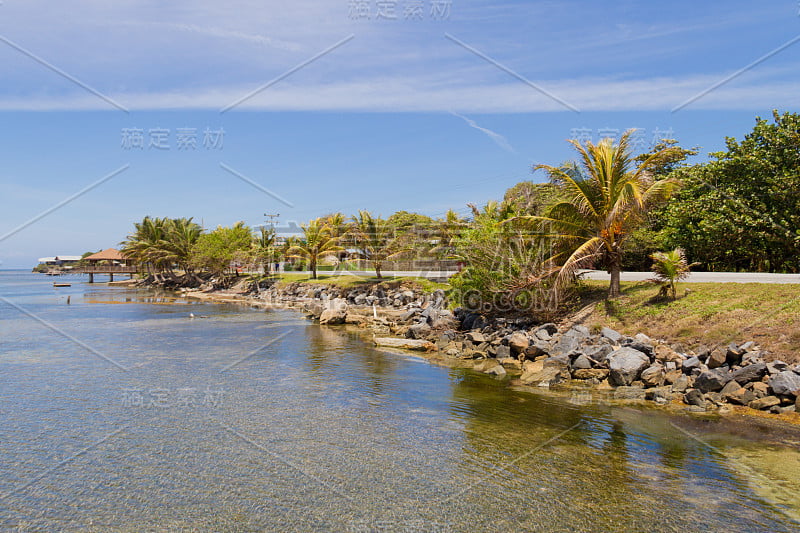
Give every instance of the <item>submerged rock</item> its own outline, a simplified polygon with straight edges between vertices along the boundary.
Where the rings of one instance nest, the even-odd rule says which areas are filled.
[[[614,399],[635,400],[642,400],[646,399],[646,391],[642,388],[638,387],[624,386],[620,386],[615,390],[614,395]]]
[[[428,351],[434,349],[435,345],[429,341],[418,339],[408,339],[392,337],[384,337],[380,338],[376,337],[373,342],[378,346],[423,351]]]

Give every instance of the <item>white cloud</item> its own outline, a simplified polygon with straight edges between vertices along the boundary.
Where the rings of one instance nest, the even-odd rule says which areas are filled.
[[[451,111],[450,114],[463,120],[471,127],[485,134],[500,147],[510,152],[516,152],[505,137],[487,128],[481,127],[473,120],[458,113]]]
[[[259,0],[149,2],[80,0],[67,4],[31,0],[3,4],[3,35],[131,110],[188,109],[221,109],[353,32],[356,39],[238,106],[240,110],[424,111],[466,113],[510,113],[566,110],[559,104],[444,38],[446,30],[567,102],[585,111],[671,110],[750,61],[730,55],[712,75],[713,58],[697,59],[696,46],[704,41],[746,30],[749,19],[777,16],[761,8],[755,13],[733,11],[720,19],[717,9],[696,7],[692,24],[677,24],[670,18],[643,27],[636,22],[651,13],[642,7],[634,17],[596,28],[588,18],[566,26],[564,17],[575,18],[574,3],[453,3],[453,20],[444,25],[405,22],[361,23],[348,18],[348,0],[298,0],[291,2]],[[8,46],[0,45],[0,110],[110,110],[114,108]],[[758,109],[798,105],[798,82],[793,56],[785,53],[692,103],[687,109]],[[522,22],[534,14],[541,30],[530,33]],[[501,139],[471,123],[503,147]]]
[[[558,103],[521,83],[482,83],[478,81],[450,84],[426,77],[414,79],[406,77],[367,77],[362,80],[296,84],[289,78],[241,103],[235,110],[306,111],[428,112],[478,113],[504,113],[569,111]],[[695,76],[683,78],[664,78],[635,80],[575,79],[538,82],[551,92],[574,104],[582,111],[667,111],[704,90],[720,79],[715,76]],[[736,80],[713,91],[687,106],[686,110],[709,109],[751,110],[769,107],[795,107],[800,105],[800,82],[784,81],[757,83]],[[208,87],[190,90],[112,93],[108,96],[131,110],[161,110],[184,109],[219,110],[253,91],[259,84]],[[69,95],[54,97],[16,96],[0,96],[0,110],[52,111],[59,110],[114,110],[112,106],[103,100],[76,87]]]

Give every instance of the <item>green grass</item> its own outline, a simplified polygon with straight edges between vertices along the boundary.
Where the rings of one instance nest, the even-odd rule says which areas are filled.
[[[593,312],[586,320],[586,326],[596,327],[607,325],[627,334],[642,332],[651,336],[685,344],[689,347],[701,344],[712,345],[718,343],[741,342],[752,340],[785,361],[800,361],[800,284],[683,283],[679,285],[678,299],[674,301],[657,298],[658,286],[644,282],[622,282],[622,297],[612,301],[603,300],[608,282],[586,281],[581,284],[581,296],[585,303],[595,302]]]

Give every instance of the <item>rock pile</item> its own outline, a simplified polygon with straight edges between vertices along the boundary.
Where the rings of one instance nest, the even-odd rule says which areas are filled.
[[[411,287],[400,282],[386,282],[360,287],[338,287],[330,285],[296,282],[281,286],[273,285],[263,290],[256,290],[258,299],[277,303],[302,302],[314,300],[327,301],[337,299],[343,299],[348,305],[363,306],[375,306],[385,308],[420,308],[433,305],[438,308],[444,307],[446,303],[445,294],[442,289],[431,292],[425,292],[420,289]]]
[[[445,332],[435,340],[439,350],[450,356],[464,358],[494,358],[499,365],[521,368],[520,383],[545,387],[566,386],[573,382],[589,383],[601,390],[610,390],[616,399],[651,400],[662,404],[677,401],[687,404],[691,411],[717,410],[727,404],[743,405],[756,409],[778,413],[795,411],[800,400],[800,364],[792,367],[782,361],[764,362],[762,350],[753,342],[710,349],[702,347],[692,352],[651,339],[644,334],[628,337],[606,327],[594,335],[586,327],[578,325],[560,333],[555,324],[544,324],[525,330],[513,330],[506,328],[490,331],[486,328],[463,333]],[[478,366],[485,371],[494,367],[482,362]]]

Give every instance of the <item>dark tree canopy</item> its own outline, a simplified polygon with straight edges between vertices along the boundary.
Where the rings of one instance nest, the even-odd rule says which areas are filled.
[[[667,247],[684,247],[688,257],[710,270],[739,270],[800,272],[800,116],[793,113],[780,114],[775,110],[772,122],[759,117],[753,130],[740,142],[731,137],[726,139],[727,150],[711,154],[712,160],[708,163],[677,171],[683,183],[683,189],[662,212],[664,242]]]

